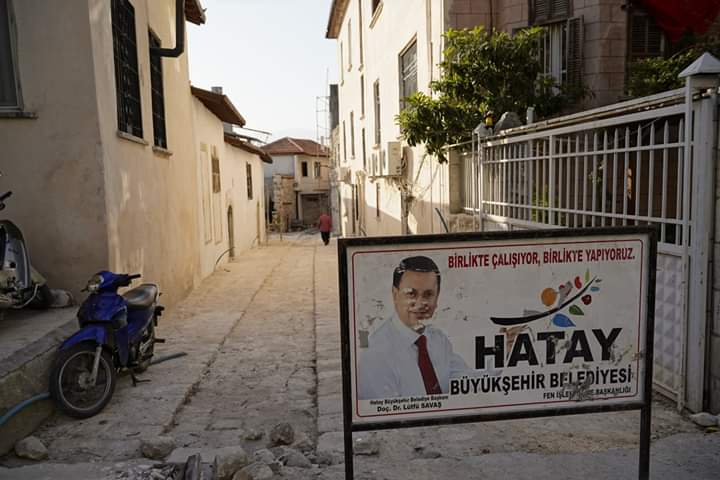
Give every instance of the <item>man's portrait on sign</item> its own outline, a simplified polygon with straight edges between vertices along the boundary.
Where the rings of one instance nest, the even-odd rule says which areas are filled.
[[[438,305],[441,289],[441,273],[435,262],[427,256],[413,256],[402,259],[392,272],[392,282],[387,283],[392,295],[393,311],[368,338],[368,347],[359,362],[358,385],[358,397],[364,400],[449,393],[449,378],[469,372],[469,368],[464,360],[453,351],[452,344],[444,333],[432,324]]]

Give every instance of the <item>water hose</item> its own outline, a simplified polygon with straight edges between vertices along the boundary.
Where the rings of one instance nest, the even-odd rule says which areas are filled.
[[[38,401],[47,399],[51,398],[49,392],[45,392],[25,400],[18,404],[12,408],[0,418],[0,428],[11,418],[30,405]]]
[[[32,404],[38,401],[43,400],[50,399],[50,395],[49,392],[44,392],[23,401],[13,407],[0,418],[0,428],[13,417]],[[150,363],[153,365],[188,355],[186,352],[179,352],[156,358]]]

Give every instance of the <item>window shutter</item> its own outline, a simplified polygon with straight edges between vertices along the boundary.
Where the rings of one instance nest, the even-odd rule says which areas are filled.
[[[634,9],[632,14],[631,23],[630,58],[634,60],[651,57],[664,56],[664,34],[662,30],[656,23],[652,17],[642,10]]]
[[[540,24],[549,22],[555,20],[561,20],[569,18],[571,14],[571,0],[530,0],[529,11],[529,24]]]
[[[530,0],[530,6],[529,10],[530,14],[530,19],[529,23],[532,24],[542,23],[547,21],[549,17],[549,9],[548,0]]]
[[[571,0],[549,0],[550,4],[550,19],[565,19],[570,17],[571,13],[570,9],[571,7]]]
[[[584,36],[583,35],[583,17],[572,18],[567,21],[567,85],[581,87],[582,83],[583,49]]]

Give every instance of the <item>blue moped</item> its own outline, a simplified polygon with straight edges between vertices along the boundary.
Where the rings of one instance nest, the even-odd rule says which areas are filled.
[[[109,402],[114,392],[118,372],[124,369],[129,371],[135,385],[139,381],[134,375],[148,369],[154,352],[154,345],[164,341],[155,337],[155,328],[164,308],[158,304],[159,288],[154,284],[143,284],[120,295],[117,289],[129,286],[132,280],[139,278],[140,274],[117,274],[107,271],[102,271],[91,277],[84,291],[91,293],[79,308],[78,315],[80,330],[62,344],[50,375],[50,394],[64,413],[77,418],[87,418],[99,413]]]

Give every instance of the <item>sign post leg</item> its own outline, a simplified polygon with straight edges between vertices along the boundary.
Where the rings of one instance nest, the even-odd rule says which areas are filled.
[[[345,480],[352,480],[354,477],[353,452],[352,431],[348,426],[344,430],[344,447],[345,469]]]
[[[647,406],[641,408],[640,448],[639,455],[639,480],[649,480],[650,458],[650,440],[651,418],[651,407],[649,401]]]

